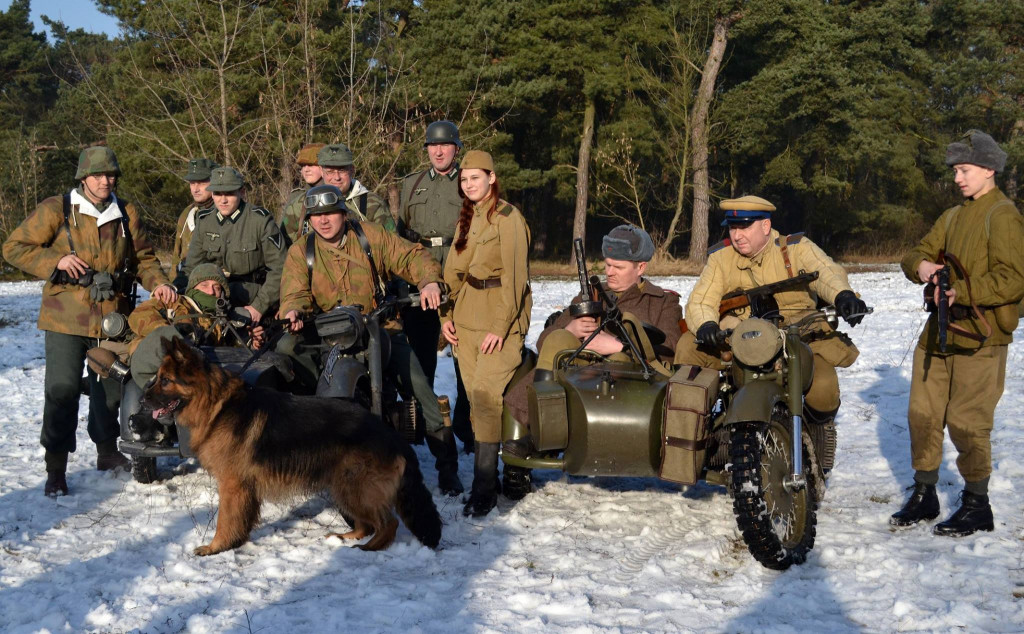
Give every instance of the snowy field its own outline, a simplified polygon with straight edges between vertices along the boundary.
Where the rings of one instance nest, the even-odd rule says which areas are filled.
[[[213,537],[217,499],[215,482],[194,462],[160,461],[162,481],[148,486],[134,483],[128,474],[95,472],[95,448],[85,432],[86,399],[82,400],[77,451],[69,463],[70,496],[52,500],[42,496],[44,473],[39,437],[44,369],[42,333],[35,329],[41,283],[0,283],[0,631],[7,632],[583,632],[696,632],[1024,631],[1024,516],[1024,349],[1019,342],[1010,347],[1005,392],[996,414],[991,492],[997,530],[958,540],[934,538],[927,525],[894,535],[886,521],[902,502],[912,478],[906,415],[912,348],[924,318],[918,289],[894,271],[851,275],[851,282],[876,311],[850,333],[862,352],[854,367],[839,370],[842,393],[837,464],[818,515],[817,540],[807,562],[780,574],[763,568],[750,557],[737,531],[725,488],[704,484],[685,488],[651,479],[585,479],[541,471],[537,490],[516,505],[501,497],[498,509],[482,520],[462,518],[461,503],[440,496],[427,448],[416,448],[445,524],[440,550],[423,548],[403,526],[390,550],[369,554],[322,536],[345,528],[339,514],[321,497],[264,507],[262,520],[244,547],[211,557],[195,558],[191,550]],[[573,283],[540,281],[534,284],[533,343],[546,316],[577,291]],[[961,487],[949,440],[938,487],[946,518]],[[437,390],[456,398],[451,360],[441,359]],[[656,279],[686,297],[694,278]],[[471,480],[472,456],[462,455],[459,472],[467,489]]]

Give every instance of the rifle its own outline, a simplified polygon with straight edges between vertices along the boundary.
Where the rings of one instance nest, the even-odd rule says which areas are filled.
[[[945,294],[950,288],[950,275],[949,268],[945,266],[936,272],[936,285],[938,289],[938,301],[936,306],[938,329],[938,338],[941,352],[946,352],[950,308],[949,303],[949,297]]]
[[[582,297],[584,298],[581,302],[570,305],[569,310],[570,315],[573,319],[586,316],[599,317],[604,314],[604,306],[599,295],[600,282],[588,279],[583,242],[581,238],[575,238],[573,242],[573,248],[575,256]]]

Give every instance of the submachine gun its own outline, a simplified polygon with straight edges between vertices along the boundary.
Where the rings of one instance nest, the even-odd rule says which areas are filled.
[[[795,276],[776,282],[762,285],[751,289],[733,291],[723,296],[719,308],[720,317],[731,311],[748,306],[750,307],[752,316],[769,319],[779,316],[779,307],[774,297],[775,293],[791,290],[811,283],[819,278],[819,272],[802,272]]]
[[[569,312],[573,319],[581,317],[591,317],[600,318],[604,316],[605,310],[599,294],[600,290],[599,282],[595,282],[588,277],[583,242],[582,238],[575,238],[573,242],[573,248],[576,260],[578,276],[580,284],[582,301],[570,305]]]

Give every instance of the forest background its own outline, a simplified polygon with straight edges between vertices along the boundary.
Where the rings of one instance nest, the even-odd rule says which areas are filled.
[[[138,204],[160,245],[169,246],[177,216],[190,198],[182,177],[188,158],[204,156],[239,168],[249,181],[249,198],[280,214],[286,196],[300,183],[294,154],[306,142],[343,142],[355,150],[356,177],[388,200],[396,212],[402,176],[428,166],[422,144],[427,123],[445,117],[458,123],[467,148],[492,151],[505,197],[523,210],[532,228],[534,257],[566,260],[573,236],[585,233],[593,254],[605,229],[624,221],[641,225],[654,235],[661,259],[703,262],[708,243],[721,237],[719,199],[757,194],[776,203],[775,225],[785,233],[804,231],[832,254],[896,259],[942,211],[961,199],[943,162],[945,145],[973,127],[991,133],[1010,154],[998,185],[1020,205],[1019,177],[1024,163],[1024,0],[620,0],[380,0],[94,0],[99,9],[120,21],[120,36],[94,34],[45,19],[52,36],[32,30],[29,0],[15,0],[0,16],[0,240],[44,198],[69,189],[81,148],[103,142],[115,149],[123,171],[118,194]]]

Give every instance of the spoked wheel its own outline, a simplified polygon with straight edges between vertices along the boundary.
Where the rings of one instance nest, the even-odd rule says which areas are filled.
[[[792,446],[790,425],[786,409],[778,408],[768,425],[751,423],[737,425],[732,432],[730,455],[735,517],[744,540],[754,558],[767,568],[783,570],[794,564],[802,564],[814,544],[817,500],[811,474],[809,461],[805,457],[803,462],[806,485],[794,491],[783,484],[790,473]]]
[[[156,457],[147,457],[131,456],[131,472],[134,480],[143,484],[148,484],[154,482],[157,478]]]

